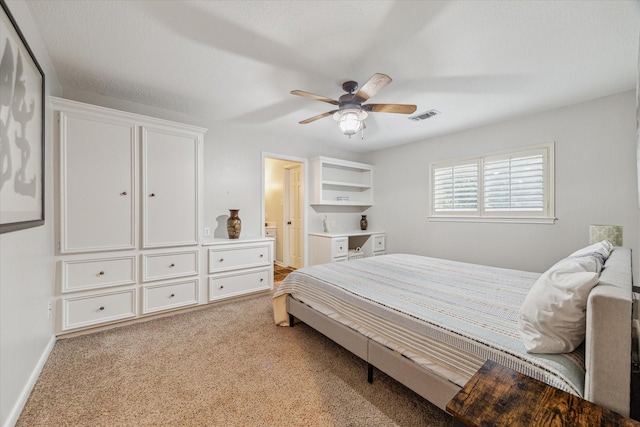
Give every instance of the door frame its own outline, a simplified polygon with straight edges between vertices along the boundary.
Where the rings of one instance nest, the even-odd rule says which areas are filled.
[[[266,159],[296,162],[301,164],[303,181],[302,198],[302,204],[303,226],[302,230],[303,236],[303,241],[302,245],[303,249],[301,264],[305,268],[308,264],[308,216],[308,184],[308,160],[304,158],[281,154],[266,152],[262,152],[261,171],[261,218],[262,230],[261,235],[265,238],[265,232],[264,228],[265,220],[265,166]]]

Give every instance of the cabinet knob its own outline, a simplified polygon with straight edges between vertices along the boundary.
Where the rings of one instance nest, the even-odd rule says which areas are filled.
[[[264,280],[264,278],[260,278],[260,282],[263,282]]]
[[[169,266],[170,268],[175,267],[175,264],[173,263],[172,262]]]
[[[344,247],[340,246],[340,250],[344,249],[342,248]]]
[[[104,306],[100,306],[99,309],[101,311],[102,311],[106,308]]]
[[[120,195],[125,196],[128,194],[125,190],[124,192],[121,192]]]
[[[222,285],[221,284],[219,288],[222,289],[225,287]]]
[[[176,297],[174,296],[176,295],[172,293],[171,295],[170,293],[170,298]]]
[[[104,271],[100,271],[98,274],[100,276],[102,276],[106,273]]]
[[[219,262],[223,262],[224,260],[224,258],[220,258],[219,261]]]
[[[155,197],[156,196],[155,193],[152,193],[148,196],[151,197]]]
[[[260,254],[260,258],[263,258],[264,256],[264,254]]]

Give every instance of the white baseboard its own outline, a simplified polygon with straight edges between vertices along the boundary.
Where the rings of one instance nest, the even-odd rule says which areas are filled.
[[[12,427],[16,424],[19,417],[42,370],[56,342],[56,337],[52,336],[39,359],[33,371],[18,398],[3,427]]]

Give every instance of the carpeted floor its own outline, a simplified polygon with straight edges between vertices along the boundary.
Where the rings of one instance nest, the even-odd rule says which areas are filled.
[[[355,426],[447,426],[452,422],[450,416],[377,370],[374,384],[366,383],[366,363],[302,323],[293,328],[278,327],[273,324],[270,294],[261,295],[212,305],[200,310],[83,336],[58,340],[16,426]]]

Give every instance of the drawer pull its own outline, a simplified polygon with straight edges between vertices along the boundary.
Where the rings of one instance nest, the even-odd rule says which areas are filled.
[[[148,196],[151,197],[155,197],[156,196],[155,193],[152,193]]]
[[[102,276],[106,273],[104,271],[100,271],[98,274],[100,276]]]
[[[170,268],[175,267],[175,264],[173,263],[172,262],[169,266]]]
[[[220,258],[219,261],[220,262],[224,262],[224,258]]]
[[[221,284],[219,288],[222,289],[225,287],[222,285]]]
[[[106,308],[104,306],[100,306],[99,309],[101,311],[102,311]]]
[[[125,196],[128,194],[125,190],[124,192],[121,192],[120,195]]]
[[[264,280],[264,278],[260,278],[260,282],[263,282]]]
[[[175,295],[173,292],[171,295],[170,293],[170,298],[176,297],[175,296]]]

